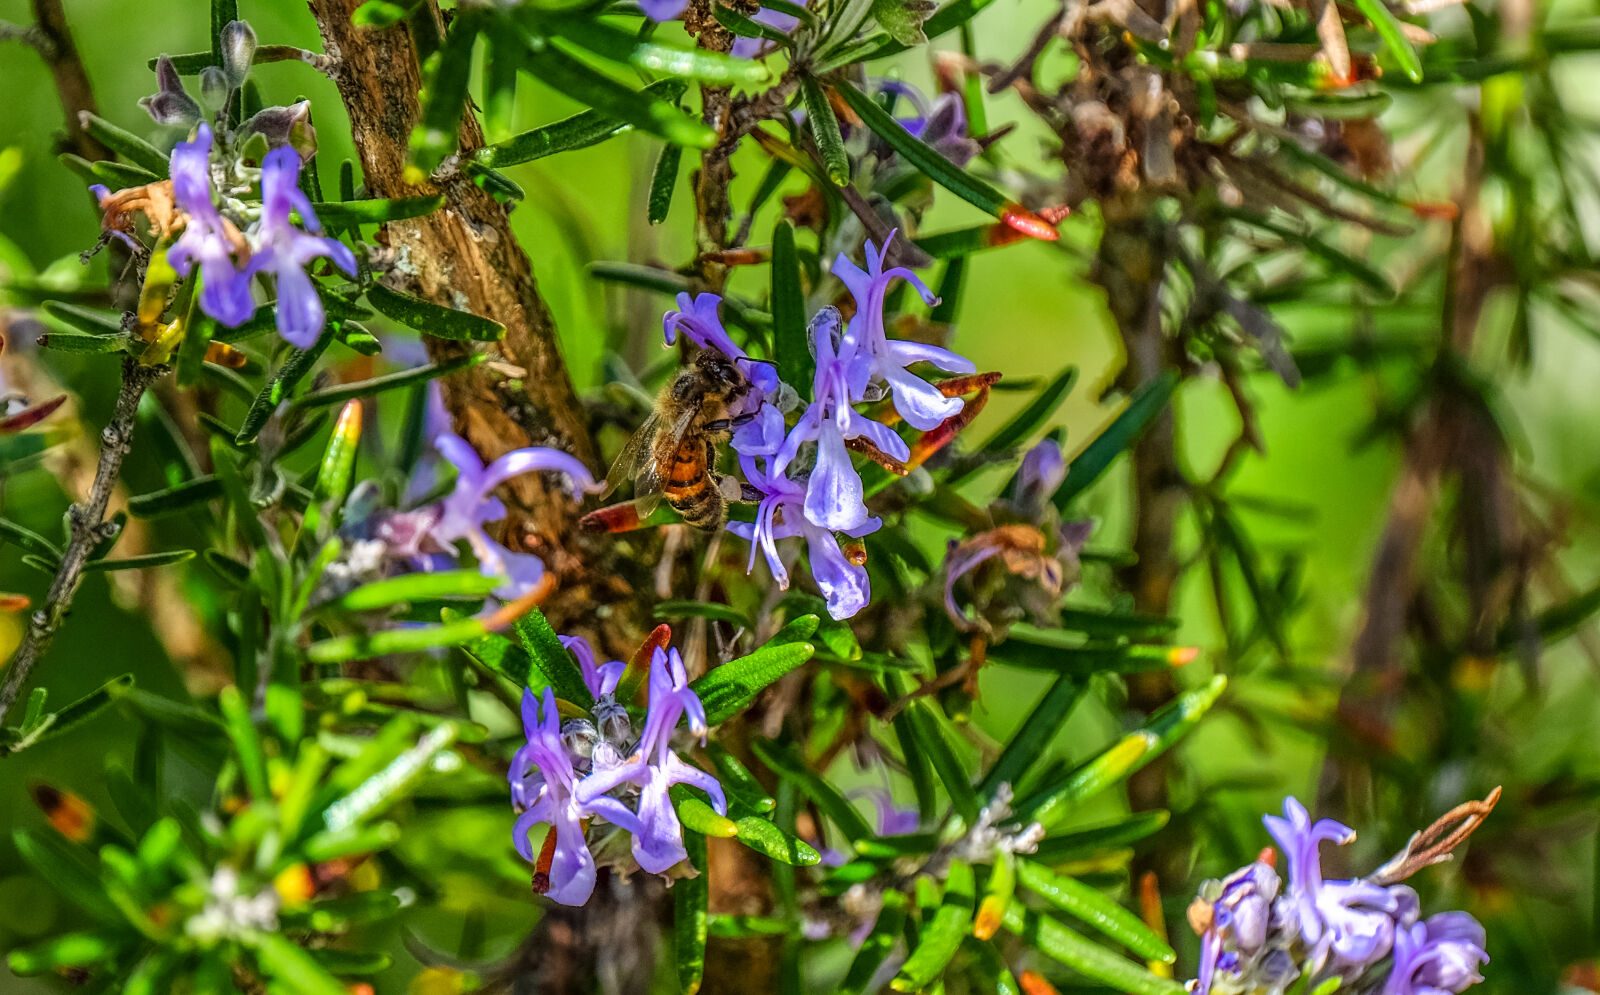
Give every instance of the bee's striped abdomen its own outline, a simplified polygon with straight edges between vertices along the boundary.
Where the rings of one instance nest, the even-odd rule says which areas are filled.
[[[674,455],[672,463],[662,485],[662,492],[668,503],[687,523],[698,528],[711,529],[720,523],[723,512],[723,502],[720,492],[711,479],[709,461],[713,454],[706,442],[697,438],[685,440]]]

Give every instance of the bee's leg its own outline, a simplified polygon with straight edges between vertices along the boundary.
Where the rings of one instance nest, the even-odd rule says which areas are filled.
[[[704,423],[704,430],[711,433],[725,432],[737,427],[747,424],[756,417],[755,411],[730,418],[717,419]]]

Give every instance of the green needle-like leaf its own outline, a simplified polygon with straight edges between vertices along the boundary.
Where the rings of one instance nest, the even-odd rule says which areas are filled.
[[[773,741],[757,740],[751,743],[751,748],[762,761],[778,775],[790,781],[819,808],[850,842],[869,839],[874,834],[864,818],[836,787],[812,769],[805,759],[788,746]]]
[[[335,610],[345,612],[369,611],[387,608],[403,603],[451,598],[482,598],[506,582],[502,577],[487,577],[473,568],[435,572],[416,572],[378,580],[353,589],[334,602]]]
[[[1424,75],[1421,61],[1415,48],[1406,36],[1399,20],[1382,0],[1354,0],[1356,7],[1370,22],[1407,77],[1414,83],[1421,83]]]
[[[530,161],[561,152],[591,146],[634,127],[628,120],[590,109],[554,123],[539,127],[478,150],[473,154],[474,160],[483,166],[501,168]],[[686,92],[687,86],[682,80],[664,79],[644,87],[642,93],[670,102],[676,102]]]
[[[651,225],[663,223],[668,216],[678,178],[682,155],[682,147],[668,142],[663,146],[652,175],[647,206],[647,219]]]
[[[802,616],[791,622],[764,646],[750,654],[714,668],[691,683],[690,687],[700,698],[706,709],[708,724],[715,725],[728,720],[748,706],[762,690],[811,658],[815,651],[813,644],[804,641],[815,632],[818,622],[816,616]]]
[[[843,186],[849,184],[851,176],[850,164],[837,118],[820,82],[810,75],[801,75],[800,89],[809,124],[826,174],[836,185]]]
[[[774,353],[781,380],[803,391],[812,382],[814,363],[807,340],[807,326],[799,260],[795,246],[793,225],[786,219],[780,219],[774,227],[771,262],[771,306],[773,317]]]
[[[377,224],[423,216],[443,206],[445,199],[443,194],[400,198],[351,200],[313,203],[313,210],[322,225],[333,230],[363,224]]]
[[[368,379],[309,392],[296,399],[294,406],[302,409],[328,406],[389,391],[414,386],[477,364],[487,358],[487,354],[479,353],[454,358],[441,362]]]
[[[698,872],[697,876],[679,879],[673,886],[674,924],[673,931],[674,961],[679,990],[685,995],[695,995],[699,991],[704,974],[708,919],[709,880],[705,837],[693,831],[685,832],[684,843],[690,865]]]
[[[112,150],[136,165],[159,175],[165,175],[169,169],[168,157],[149,142],[92,113],[83,110],[79,115],[84,130]]]
[[[951,860],[943,896],[930,919],[924,921],[915,948],[890,984],[891,990],[898,992],[916,992],[938,979],[971,929],[974,913],[975,880],[971,864],[960,860]]]
[[[391,319],[435,337],[460,341],[496,341],[504,337],[506,327],[491,319],[398,292],[379,284],[375,284],[367,289],[366,299],[378,312]]]
[[[261,430],[272,415],[311,371],[334,337],[329,329],[325,331],[309,349],[293,351],[276,373],[263,387],[254,400],[234,440],[239,446],[255,442]]]
[[[1147,961],[1171,963],[1176,959],[1175,953],[1168,944],[1131,912],[1115,902],[1102,891],[1073,878],[1061,875],[1034,861],[1023,859],[1018,861],[1017,873],[1021,884],[1057,909],[1086,923]]]
[[[631,32],[623,31],[586,15],[562,19],[557,26],[560,36],[606,59],[628,64],[642,71],[679,79],[692,79],[714,86],[751,85],[767,82],[772,76],[763,63],[703,49],[683,47],[640,38]]]
[[[1036,949],[1089,978],[1130,995],[1181,995],[1185,990],[1182,983],[1155,975],[1145,968],[1091,941],[1047,915],[1029,911],[1015,899],[1008,908],[1004,924],[1006,929],[1020,938],[1031,948]]]
[[[1166,406],[1178,382],[1177,374],[1169,369],[1135,389],[1123,411],[1070,462],[1068,473],[1052,499],[1057,508],[1064,510],[1072,499],[1098,479],[1115,457],[1132,446]]]
[[[680,110],[672,104],[649,93],[632,90],[562,51],[553,44],[545,43],[530,56],[528,67],[530,72],[553,88],[613,119],[627,123],[671,142],[693,148],[709,148],[716,143],[716,133],[702,122]]]

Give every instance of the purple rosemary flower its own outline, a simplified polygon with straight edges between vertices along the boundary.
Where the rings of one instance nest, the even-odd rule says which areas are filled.
[[[1342,846],[1355,839],[1355,832],[1348,827],[1331,819],[1322,819],[1313,824],[1306,809],[1298,800],[1291,797],[1284,800],[1284,817],[1266,816],[1262,819],[1266,829],[1282,850],[1288,863],[1289,895],[1298,916],[1302,934],[1314,942],[1321,938],[1323,923],[1318,910],[1318,900],[1323,884],[1319,848],[1322,841],[1330,841]]]
[[[874,805],[876,834],[881,837],[915,833],[921,827],[920,814],[916,808],[902,809],[895,805],[892,794],[888,790],[877,788],[860,788],[847,793],[846,797],[851,800],[862,799],[870,801]]]
[[[780,386],[776,370],[772,364],[753,359],[731,339],[720,319],[721,296],[710,293],[695,295],[680,293],[677,297],[678,310],[665,312],[663,319],[664,337],[667,345],[674,345],[680,332],[698,348],[718,351],[732,360],[755,389],[750,392],[740,409],[729,414],[739,414],[756,409],[763,398],[776,392]]]
[[[865,244],[866,269],[857,266],[842,253],[836,258],[831,272],[851,291],[857,310],[850,320],[840,352],[860,355],[855,361],[863,363],[868,378],[883,379],[892,392],[894,406],[907,423],[919,430],[931,429],[963,408],[963,400],[944,396],[936,387],[907,371],[907,366],[924,361],[949,372],[970,373],[977,369],[971,361],[951,351],[936,346],[904,340],[888,340],[883,312],[888,288],[894,279],[903,277],[930,306],[939,300],[913,272],[903,267],[884,268],[890,240],[880,249],[869,239]]]
[[[307,196],[296,186],[302,164],[298,152],[284,145],[268,152],[261,166],[261,217],[250,233],[253,253],[244,273],[245,279],[262,272],[270,272],[276,277],[277,297],[276,317],[278,329],[285,340],[299,349],[311,348],[321,333],[327,315],[314,283],[303,268],[315,258],[327,257],[349,276],[357,273],[354,253],[337,239],[319,236],[321,228]],[[298,211],[306,230],[294,226],[290,219],[291,211]]]
[[[1265,816],[1264,824],[1286,855],[1289,872],[1289,897],[1298,916],[1301,936],[1314,947],[1313,961],[1318,967],[1329,955],[1337,966],[1363,969],[1389,953],[1397,920],[1405,921],[1406,912],[1414,922],[1418,904],[1414,892],[1403,886],[1386,888],[1359,880],[1328,882],[1322,877],[1319,848],[1323,840],[1343,845],[1355,839],[1354,830],[1329,818],[1312,823],[1304,806],[1291,797],[1285,801],[1284,817]]]
[[[1038,515],[1066,478],[1068,465],[1058,442],[1051,438],[1045,438],[1035,445],[1024,455],[1016,475],[1014,504],[1022,512]]]
[[[186,276],[198,265],[201,276],[200,304],[204,312],[228,327],[235,327],[254,314],[248,276],[240,274],[235,266],[234,253],[245,247],[235,228],[224,219],[212,201],[210,159],[213,137],[209,126],[203,123],[198,126],[194,140],[176,145],[170,157],[170,172],[176,202],[188,217],[182,233],[168,250],[167,259],[179,275]]]
[[[868,370],[854,343],[840,334],[840,314],[832,307],[822,309],[810,324],[816,364],[812,401],[790,435],[795,449],[800,440],[817,442],[816,463],[808,479],[804,505],[806,518],[814,525],[845,532],[861,528],[870,518],[864,502],[864,484],[852,461],[846,442],[863,437],[890,457],[903,461],[910,458],[909,446],[891,428],[855,411],[850,402],[863,391]]]
[[[544,564],[536,555],[511,552],[488,535],[483,525],[506,517],[505,505],[491,493],[503,482],[521,474],[536,471],[552,471],[564,474],[575,497],[597,487],[587,468],[573,456],[553,449],[541,447],[512,450],[485,466],[473,448],[461,437],[447,432],[434,439],[435,448],[459,470],[454,490],[437,504],[437,516],[427,528],[428,537],[448,549],[457,540],[466,540],[476,557],[485,576],[506,576],[509,582],[495,592],[508,600],[527,592],[543,578]]]
[[[588,641],[580,636],[563,636],[558,637],[562,644],[578,661],[585,685],[596,699],[614,693],[627,666],[624,661],[611,661],[598,665],[596,656]]]
[[[671,738],[681,719],[687,717],[691,733],[703,740],[707,732],[705,708],[689,686],[681,657],[674,647],[669,652],[658,647],[653,652],[649,682],[649,700],[644,730],[631,755],[603,766],[597,752],[593,773],[577,786],[578,799],[587,802],[629,784],[638,789],[637,828],[633,828],[632,852],[639,866],[650,873],[662,873],[686,858],[681,826],[668,793],[672,784],[687,784],[706,792],[718,813],[726,814],[726,800],[718,779],[683,761],[671,748]]]
[[[780,444],[771,439],[773,419],[766,420],[767,437],[740,452],[740,462],[747,481],[762,494],[753,523],[729,521],[728,530],[752,542],[748,569],[753,569],[757,550],[763,553],[781,590],[788,588],[789,576],[776,547],[776,540],[799,536],[807,540],[812,575],[827,602],[830,616],[838,620],[856,615],[871,600],[867,570],[844,555],[832,530],[812,523],[806,514],[807,485],[789,479],[786,470],[793,456],[798,429]],[[856,538],[872,533],[881,526],[881,520],[869,517],[845,533]],[[774,454],[766,458],[767,467],[761,468],[753,449],[770,448]],[[777,432],[781,435],[782,423],[774,411]],[[754,426],[763,421],[759,414]]]
[[[522,810],[513,827],[513,843],[524,858],[535,863],[534,890],[563,905],[582,905],[590,898],[596,881],[596,865],[585,838],[584,820],[596,815],[632,833],[640,829],[639,819],[621,801],[603,795],[581,801],[576,792],[580,784],[563,740],[559,715],[553,691],[545,687],[541,702],[526,688],[521,705],[527,743],[514,755],[508,776],[514,806]],[[538,824],[549,824],[555,844],[547,866],[533,850],[527,833]]]
[[[639,0],[640,8],[647,17],[654,21],[661,22],[674,19],[681,15],[687,4],[687,0]]]
[[[1369,879],[1329,881],[1322,877],[1319,848],[1322,841],[1349,842],[1355,835],[1348,827],[1328,819],[1313,822],[1298,800],[1285,800],[1284,817],[1265,816],[1266,828],[1283,851],[1288,865],[1288,887],[1280,893],[1281,882],[1269,863],[1271,852],[1220,882],[1208,881],[1189,910],[1190,920],[1202,937],[1201,956],[1193,993],[1207,995],[1223,976],[1226,991],[1281,990],[1303,976],[1313,990],[1329,978],[1362,979],[1360,991],[1382,991],[1383,995],[1443,995],[1457,993],[1480,980],[1476,968],[1487,960],[1482,927],[1467,913],[1444,913],[1419,923],[1420,905],[1415,891],[1380,872]],[[1388,975],[1369,973],[1388,968]]]
[[[907,116],[897,116],[897,121],[914,137],[920,139],[958,167],[964,167],[983,150],[981,144],[970,136],[964,101],[958,93],[942,93],[930,102],[920,89],[902,81],[885,79],[878,83],[878,90],[891,92],[910,103],[914,113]],[[873,144],[881,159],[893,154],[876,138]]]
[[[1461,912],[1448,912],[1435,915],[1422,922],[1412,924],[1397,931],[1394,938],[1394,964],[1383,990],[1383,995],[1443,995],[1460,992],[1482,980],[1477,968],[1489,960],[1484,929],[1471,915]]]

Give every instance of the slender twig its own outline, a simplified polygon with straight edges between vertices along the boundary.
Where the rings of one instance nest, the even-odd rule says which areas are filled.
[[[167,371],[165,366],[145,366],[132,357],[124,358],[122,380],[111,422],[102,432],[102,448],[93,485],[85,501],[73,504],[68,510],[69,540],[43,606],[32,614],[28,630],[8,670],[4,686],[0,690],[0,726],[21,692],[31,673],[70,609],[91,553],[100,542],[116,534],[116,527],[104,519],[124,459],[130,448],[139,400],[151,382]]]
[[[80,119],[80,111],[99,114],[89,77],[72,38],[60,0],[32,0],[32,9],[36,22],[27,41],[39,52],[50,70],[64,114],[66,132],[61,148],[93,161],[111,158],[112,154],[106,146],[84,129]]]

